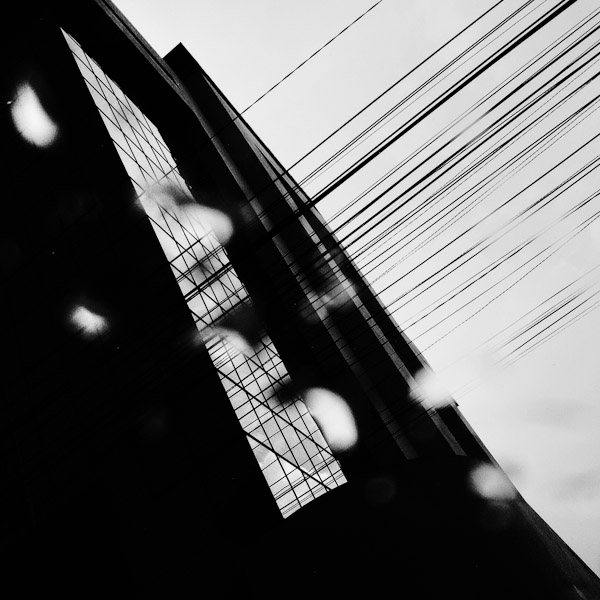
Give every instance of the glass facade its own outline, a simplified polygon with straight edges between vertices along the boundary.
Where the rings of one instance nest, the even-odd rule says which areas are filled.
[[[166,144],[155,126],[143,113],[82,49],[74,39],[65,33],[65,37],[89,90],[161,245],[195,322],[251,447],[283,516],[287,516],[305,504],[346,481],[339,465],[301,398],[283,404],[278,397],[278,391],[290,378],[272,342],[264,330],[257,346],[240,345],[226,326],[227,318],[242,308],[252,306],[252,301],[229,261],[226,250],[219,242],[213,230],[198,218],[199,205],[193,204],[187,209],[156,200],[173,190],[189,195],[189,191]]]

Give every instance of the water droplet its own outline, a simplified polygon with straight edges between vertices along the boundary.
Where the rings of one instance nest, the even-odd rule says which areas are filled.
[[[46,147],[52,144],[55,140],[58,134],[58,127],[45,111],[37,95],[33,89],[29,84],[26,83],[19,86],[15,100],[10,106],[11,115],[16,128],[24,139],[35,146],[42,147]]]
[[[226,213],[218,209],[199,203],[186,191],[172,184],[154,184],[146,190],[144,196],[152,200],[157,204],[168,210],[179,213],[201,226],[204,231],[212,231],[220,244],[225,245],[230,239],[234,231],[233,221]]]
[[[332,450],[337,451],[348,450],[357,443],[357,429],[353,414],[345,400],[340,396],[329,390],[322,388],[311,388],[303,394],[305,403],[315,421]]]
[[[77,328],[84,337],[91,338],[104,333],[108,328],[108,322],[106,318],[93,312],[84,306],[82,305],[77,306],[71,311],[70,318],[71,323]]]
[[[240,333],[240,332],[233,329],[230,329],[223,327],[214,328],[215,333],[239,352],[247,356],[254,354],[253,349],[247,338]]]
[[[477,494],[486,499],[493,500],[510,500],[514,498],[517,493],[515,488],[502,470],[492,465],[487,464],[483,464],[476,467],[471,471],[469,479],[472,488]]]
[[[185,211],[191,219],[199,223],[203,228],[212,230],[217,240],[221,245],[225,245],[233,235],[234,229],[232,220],[223,212],[219,210],[198,204],[196,205],[187,205]]]
[[[415,374],[414,378],[416,383],[416,387],[411,393],[412,397],[416,400],[421,402],[429,408],[435,408],[447,405],[452,402],[452,398],[446,388],[435,373],[428,369],[421,369]]]

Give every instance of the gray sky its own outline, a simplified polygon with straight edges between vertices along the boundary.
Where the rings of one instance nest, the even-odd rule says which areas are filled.
[[[598,79],[575,93],[576,88],[598,71],[598,62],[593,62],[508,129],[516,132],[556,104],[537,127],[524,130],[506,152],[487,163],[460,187],[452,188],[436,208],[413,221],[394,239],[400,244],[387,252],[382,266],[372,271],[374,254],[356,259],[400,324],[414,340],[459,403],[462,412],[531,504],[596,573],[600,574],[600,374],[597,363],[600,311],[592,311],[522,357],[529,344],[512,353],[520,344],[589,297],[571,317],[597,302],[600,239],[599,198],[594,198],[570,215],[566,213],[596,191],[598,178],[593,171],[529,218],[516,216],[598,155],[599,143],[591,138],[600,131],[593,98],[600,93]],[[385,0],[243,116],[287,168],[336,128],[495,3],[488,0]],[[161,56],[181,41],[234,104],[241,111],[367,9],[376,0],[118,0],[117,5]],[[495,66],[318,205],[336,228],[345,218],[333,218],[337,211],[547,46],[596,9],[596,0],[582,0]],[[291,171],[298,181],[354,136],[524,2],[506,0],[485,19],[403,82],[348,128]],[[363,153],[547,9],[557,3],[553,0],[536,0],[518,17],[523,19],[474,57],[435,88],[428,91],[346,158],[304,187],[312,195]],[[470,188],[499,169],[496,180],[473,196],[474,204],[456,223],[440,220],[438,235],[421,245],[425,238],[411,238],[411,233],[432,224],[437,207],[468,196]],[[474,244],[493,242],[485,250],[420,296],[410,290]],[[571,292],[581,288],[583,294],[507,346],[499,344]],[[529,162],[502,164],[533,145],[546,132],[561,127]],[[568,63],[599,40],[597,33],[565,60],[550,68],[538,84],[563,71]],[[411,172],[411,162],[403,169],[407,179],[366,215],[384,214],[380,209],[423,171]],[[476,279],[472,286],[427,316],[423,314],[471,277]],[[502,114],[500,110],[477,122],[459,139],[464,143]],[[466,163],[412,200],[414,205],[421,205]],[[591,143],[535,185],[527,186],[589,139]],[[364,233],[346,238],[352,255],[370,238]],[[456,125],[445,139],[462,130],[483,113],[485,107]],[[561,122],[589,102],[588,110],[562,127]],[[497,261],[497,268],[484,278],[475,274]],[[533,237],[515,258],[502,257]],[[530,93],[524,92],[506,101],[505,110]],[[345,238],[358,221],[337,233]],[[545,332],[556,333],[568,316]],[[396,208],[387,224],[404,213]],[[467,230],[468,234],[447,246],[456,235]]]

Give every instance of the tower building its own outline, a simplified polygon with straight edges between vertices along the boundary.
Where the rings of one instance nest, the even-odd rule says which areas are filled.
[[[208,594],[331,594],[399,589],[409,596],[432,598],[454,593],[463,598],[600,598],[599,580],[519,495],[451,400],[434,407],[422,395],[418,378],[431,370],[377,298],[306,195],[181,44],[161,59],[110,1],[30,3],[6,23],[2,44],[7,65],[2,74],[5,201],[0,250],[4,355],[2,419],[2,548],[11,588],[27,593],[57,591],[66,597],[189,597]],[[477,477],[489,478],[500,492],[481,491]]]

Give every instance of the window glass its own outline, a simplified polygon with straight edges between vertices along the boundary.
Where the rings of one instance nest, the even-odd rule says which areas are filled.
[[[228,261],[226,250],[219,243],[214,234],[187,216],[157,205],[144,190],[161,180],[168,180],[188,194],[187,185],[176,169],[176,164],[157,128],[66,32],[65,37],[127,172],[132,181],[199,330],[211,358],[266,480],[283,515],[287,516],[311,500],[346,481],[339,465],[301,399],[283,405],[276,399],[275,390],[290,378],[272,342],[264,332],[258,348],[254,351],[242,352],[218,329],[225,314],[243,304],[252,306],[247,291]]]

